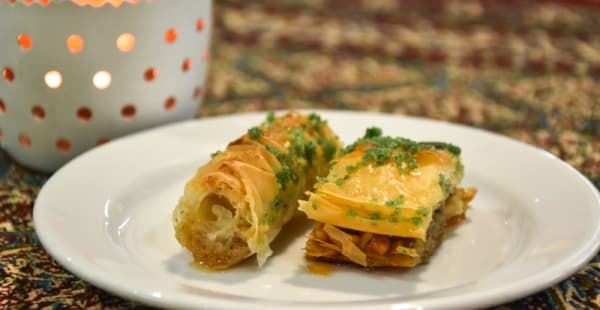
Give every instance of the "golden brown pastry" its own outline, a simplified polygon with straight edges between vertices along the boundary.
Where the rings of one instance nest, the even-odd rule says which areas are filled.
[[[183,195],[173,213],[173,220],[177,240],[192,253],[196,262],[209,269],[226,269],[255,254],[259,265],[263,264],[272,253],[269,245],[297,210],[297,200],[303,197],[305,191],[313,186],[317,177],[327,174],[329,161],[335,156],[341,146],[337,137],[325,122],[316,114],[305,115],[291,112],[279,117],[269,114],[266,121],[259,126],[251,128],[242,137],[230,143],[224,151],[218,153],[187,182]]]
[[[463,166],[460,159],[460,148],[444,143],[419,143],[406,139],[383,136],[379,128],[369,128],[365,136],[343,150],[341,156],[332,166],[327,178],[320,179],[308,200],[300,202],[300,208],[309,218],[318,222],[306,244],[306,257],[334,261],[344,261],[366,266],[413,267],[425,261],[435,250],[450,230],[465,219],[465,213],[476,192],[474,188],[464,189],[459,187],[463,174]]]

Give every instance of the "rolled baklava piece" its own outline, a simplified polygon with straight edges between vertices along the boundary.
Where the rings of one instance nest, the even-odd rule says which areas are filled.
[[[383,136],[379,128],[369,128],[364,137],[344,149],[339,157],[332,165],[327,177],[320,179],[306,201],[300,201],[300,210],[317,223],[310,235],[306,245],[307,258],[337,262],[350,262],[366,267],[413,267],[426,261],[434,252],[449,231],[466,219],[465,214],[477,189],[460,187],[464,169],[460,157],[460,149],[452,144],[432,142],[416,142],[408,139]]]
[[[184,192],[173,213],[173,222],[177,240],[191,252],[196,262],[207,269],[219,270],[228,268],[255,254],[259,265],[263,264],[272,253],[270,244],[297,210],[298,200],[302,198],[306,190],[312,188],[317,178],[326,174],[330,160],[336,155],[341,146],[337,137],[325,121],[315,114],[305,115],[293,112],[277,117],[271,113],[261,125],[251,128],[242,136],[228,145],[224,151],[213,154],[212,159],[202,166],[185,186]]]

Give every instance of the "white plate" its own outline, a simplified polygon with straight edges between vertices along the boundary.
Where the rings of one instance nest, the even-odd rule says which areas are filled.
[[[549,153],[497,135],[471,128],[428,120],[371,113],[322,111],[322,115],[346,143],[362,135],[367,126],[379,126],[388,134],[408,137],[419,140],[440,140],[454,143],[462,148],[466,176],[463,184],[480,189],[468,214],[469,220],[452,233],[428,264],[408,271],[366,271],[358,268],[336,267],[330,277],[307,273],[303,250],[310,224],[300,218],[286,227],[275,244],[275,254],[262,269],[254,268],[254,260],[227,272],[204,272],[190,266],[191,256],[176,243],[171,222],[171,213],[182,191],[184,183],[212,153],[264,119],[265,114],[244,114],[185,122],[144,132],[118,140],[80,156],[55,173],[42,189],[35,204],[34,219],[36,230],[44,247],[64,267],[85,280],[119,296],[160,307],[257,309],[290,307],[312,309],[323,306],[340,309],[359,308],[387,309],[484,307],[516,299],[543,289],[569,276],[595,255],[600,245],[600,198],[597,190],[578,172]]]

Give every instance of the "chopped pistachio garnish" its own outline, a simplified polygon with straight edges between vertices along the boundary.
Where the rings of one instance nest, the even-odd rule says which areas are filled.
[[[282,200],[281,196],[278,195],[272,200],[269,206],[271,210],[275,212],[279,212],[281,210],[281,206]]]
[[[385,202],[385,206],[392,207],[400,206],[404,202],[404,198],[403,196],[399,196],[398,198],[391,200],[389,200]]]
[[[261,218],[261,222],[267,224],[272,224],[273,222],[273,216],[267,212],[264,212]]]
[[[315,130],[320,131],[321,127],[323,121],[321,120],[320,116],[315,113],[310,113],[308,116],[309,119],[311,123]]]
[[[337,150],[337,148],[336,144],[332,141],[327,141],[324,146],[324,156],[327,161],[331,161],[333,158]]]
[[[273,123],[275,119],[275,115],[274,112],[270,111],[270,113],[269,111],[266,117],[266,122],[270,124],[271,123]]]
[[[221,153],[223,152],[219,150],[215,152],[210,154],[211,158],[211,159],[217,156]]]
[[[294,171],[288,166],[286,165],[279,171],[275,174],[281,189],[284,190],[286,189],[286,184],[290,181],[297,183],[298,181],[298,177]]]
[[[376,221],[374,220],[379,220],[380,218],[380,214],[378,213],[371,213],[369,217],[370,219]]]
[[[451,186],[451,185],[448,181],[444,176],[443,174],[439,174],[438,179],[438,183],[444,195],[446,195],[450,193],[452,189]]]
[[[312,161],[312,159],[315,154],[317,146],[316,145],[312,140],[305,145],[305,155],[308,162],[311,163]]]
[[[380,128],[376,127],[369,127],[371,128],[367,128],[365,133],[364,137],[369,138],[373,138],[382,136],[382,131]]]
[[[258,127],[253,127],[248,130],[248,134],[251,138],[256,139],[262,136],[262,130]]]
[[[357,214],[357,212],[353,209],[349,209],[346,214],[347,215],[351,217],[355,217]]]
[[[418,225],[422,223],[422,219],[419,217],[415,217],[411,218],[411,220],[414,225]]]
[[[282,163],[285,161],[285,155],[278,149],[271,145],[265,145],[265,148],[270,152]]]
[[[429,209],[424,207],[419,207],[416,211],[417,214],[421,216],[425,216],[429,215]]]
[[[319,207],[318,206],[316,202],[312,202],[312,205],[311,205],[314,210],[315,210]]]
[[[457,170],[459,174],[463,174],[464,172],[464,167],[461,161],[457,161],[456,166],[456,170]]]
[[[376,148],[371,148],[366,151],[365,152],[363,156],[363,161],[365,164],[371,161],[375,162],[376,165],[382,165],[390,159],[392,155],[392,149],[386,148],[380,148],[374,147]]]
[[[460,148],[450,144],[441,142],[416,142],[409,139],[399,137],[395,138],[387,136],[383,136],[380,128],[372,127],[367,129],[364,136],[342,150],[342,155],[347,154],[353,151],[358,147],[362,145],[367,145],[371,146],[364,152],[363,161],[359,164],[366,165],[373,162],[376,165],[382,165],[393,159],[398,168],[401,173],[406,173],[418,166],[413,156],[414,153],[428,149],[444,149],[455,155],[460,155]]]

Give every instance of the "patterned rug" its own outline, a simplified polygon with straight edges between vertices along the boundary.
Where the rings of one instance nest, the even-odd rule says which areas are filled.
[[[248,1],[218,0],[215,7],[210,73],[199,117],[256,110],[299,108],[345,109],[375,111],[425,117],[470,125],[503,134],[547,150],[566,161],[600,187],[600,3],[596,1],[457,1],[309,0],[305,1],[279,0]],[[31,217],[33,202],[40,188],[48,177],[18,165],[5,155],[0,155],[0,309],[65,308],[131,309],[140,306],[113,296],[82,281],[62,269],[42,249],[34,230]],[[495,309],[600,309],[600,255],[594,260],[566,280],[546,290]]]

